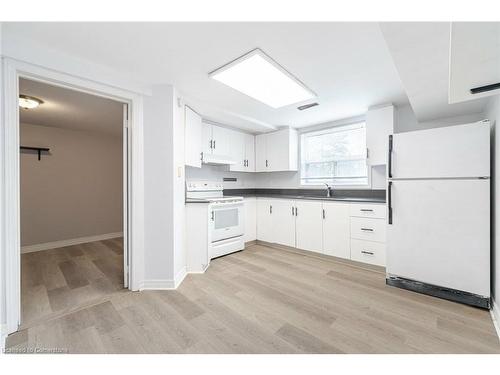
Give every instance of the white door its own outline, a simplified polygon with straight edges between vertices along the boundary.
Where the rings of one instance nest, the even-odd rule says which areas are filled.
[[[392,224],[387,225],[387,273],[439,286],[450,288],[485,296],[490,295],[490,180],[463,180],[449,179],[447,180],[415,180],[393,181],[389,191],[392,211]]]
[[[202,149],[203,155],[211,155],[212,153],[212,147],[213,143],[212,136],[212,125],[202,122]]]
[[[273,242],[272,229],[272,221],[271,216],[272,204],[274,200],[265,199],[257,198],[257,239],[263,241],[269,242]]]
[[[350,257],[350,205],[345,203],[327,202],[323,202],[323,254],[349,259]]]
[[[185,107],[185,165],[201,168],[202,139],[202,119],[200,115],[199,115],[186,105]]]
[[[256,198],[252,197],[244,198],[245,212],[245,233],[244,237],[246,242],[255,241],[256,239],[256,208],[257,202]]]
[[[122,148],[123,156],[123,219],[123,262],[124,288],[128,288],[129,284],[129,240],[129,219],[130,215],[129,194],[130,178],[129,167],[131,164],[131,156],[129,152],[129,132],[130,130],[128,125],[129,113],[128,105],[123,103],[123,144]]]
[[[212,154],[219,156],[229,157],[231,153],[231,149],[230,148],[232,131],[228,129],[213,125],[212,128],[213,150]]]
[[[250,134],[245,134],[245,149],[246,167],[245,171],[250,172],[255,172],[255,136]]]
[[[267,171],[283,171],[289,169],[289,146],[288,131],[277,131],[268,134],[267,143]]]
[[[296,247],[300,249],[317,252],[322,252],[322,239],[323,235],[322,218],[322,202],[318,201],[303,201],[299,200],[295,202],[296,228]]]
[[[263,172],[267,171],[267,140],[268,134],[260,134],[255,137],[255,164],[256,172]]]
[[[393,135],[393,146],[390,160],[391,164],[389,177],[396,178],[437,178],[490,176],[490,126],[488,121],[478,123],[401,133]]]
[[[295,247],[295,230],[296,230],[294,213],[295,201],[283,199],[275,199],[272,203],[271,215],[272,221],[272,234],[273,242],[286,246]]]
[[[237,163],[230,165],[230,171],[247,171],[246,164],[245,146],[246,144],[246,134],[241,132],[235,131],[231,131],[232,135],[231,134],[230,151],[230,155],[231,159]]]

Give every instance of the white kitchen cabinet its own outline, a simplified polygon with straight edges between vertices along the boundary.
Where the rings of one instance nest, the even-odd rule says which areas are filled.
[[[245,134],[244,138],[245,140],[245,149],[246,167],[245,171],[250,172],[255,172],[255,136],[251,134]]]
[[[393,105],[388,105],[388,106],[369,109],[366,115],[366,132],[367,156],[367,163],[372,166],[387,164],[388,144],[389,135],[394,133],[394,116],[395,114]]]
[[[346,259],[350,259],[350,205],[345,203],[329,202],[323,202],[323,252],[324,254],[338,257]]]
[[[257,213],[257,199],[254,197],[247,197],[244,199],[245,217],[245,230],[244,241],[247,242],[255,241],[257,238],[257,221],[256,217]]]
[[[255,140],[256,144],[256,172],[262,172],[285,171],[298,171],[298,139],[297,130],[286,128],[274,132],[258,135]]]
[[[257,239],[261,241],[269,242],[273,242],[273,235],[272,220],[271,213],[273,200],[269,199],[257,198],[257,208],[256,212],[257,224]]]
[[[295,247],[296,243],[295,238],[296,230],[294,210],[295,208],[295,201],[286,199],[276,199],[272,201],[271,208],[272,232],[272,242],[286,246]]]
[[[322,253],[323,248],[323,243],[322,202],[320,201],[315,201],[297,200],[295,203],[295,211],[296,243],[296,247],[300,249]]]
[[[233,131],[231,143],[230,145],[231,149],[230,155],[237,163],[230,165],[230,171],[251,172],[255,172],[255,136],[250,134],[242,133],[244,132]]]
[[[202,125],[202,140],[203,162],[207,163],[230,164],[236,162],[231,157],[231,145],[233,141],[233,134],[237,132],[232,130],[203,122]]]
[[[187,106],[185,106],[185,165],[194,167],[201,168],[202,160],[202,119],[200,115]]]
[[[366,263],[372,264],[380,266],[384,266],[386,262],[385,260],[386,254],[385,244],[377,242],[352,239],[351,242],[351,260]]]
[[[255,137],[255,166],[256,172],[263,172],[267,171],[267,144],[268,134],[260,134]]]

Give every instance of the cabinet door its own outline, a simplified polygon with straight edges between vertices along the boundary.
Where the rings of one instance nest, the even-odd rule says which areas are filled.
[[[248,242],[256,240],[256,211],[257,199],[251,197],[244,199],[245,217],[245,234],[244,236],[245,242]]]
[[[288,132],[278,131],[267,134],[267,148],[266,146],[267,153],[267,171],[281,171],[288,170],[289,155],[289,151]]]
[[[231,140],[232,131],[228,129],[213,125],[212,128],[213,149],[212,154],[215,155],[229,157],[231,152],[230,147],[232,139]]]
[[[295,205],[295,201],[283,199],[276,199],[272,201],[271,219],[272,217],[272,232],[273,242],[286,246],[295,247],[295,217],[292,210]]]
[[[323,233],[322,222],[322,203],[313,201],[304,201],[298,200],[295,205],[296,209],[296,247],[300,249],[317,252],[322,252],[322,237]]]
[[[204,155],[211,155],[212,153],[212,146],[211,148],[212,142],[212,125],[202,122],[202,151]]]
[[[201,168],[202,139],[202,120],[200,115],[199,115],[190,108],[185,105],[185,165]]]
[[[246,164],[245,160],[246,160],[245,150],[246,140],[246,134],[241,132],[235,131],[229,131],[232,133],[231,137],[231,141],[229,146],[230,148],[230,155],[231,159],[237,163],[230,165],[230,171],[247,171]]]
[[[388,146],[388,136],[393,133],[394,121],[394,106],[386,106],[386,107],[367,110],[366,119],[366,140],[368,152],[368,156],[367,161],[369,165],[378,165],[387,164]]]
[[[350,257],[350,205],[345,203],[327,202],[323,202],[324,217],[323,220],[323,254],[349,259]]]
[[[256,168],[255,167],[255,136],[250,134],[245,134],[245,150],[246,166],[245,170],[249,172],[255,172]]]
[[[257,239],[263,241],[269,242],[273,242],[272,233],[271,207],[273,202],[273,200],[257,198]]]
[[[266,162],[267,156],[267,140],[268,134],[262,134],[255,137],[255,168],[256,172],[266,172],[267,170]]]

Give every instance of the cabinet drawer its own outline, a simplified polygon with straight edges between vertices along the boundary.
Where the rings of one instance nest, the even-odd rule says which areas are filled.
[[[351,238],[363,240],[375,241],[380,242],[385,242],[386,238],[386,223],[384,219],[359,218],[355,217],[351,217]]]
[[[350,216],[355,217],[362,217],[373,218],[386,219],[386,206],[382,204],[356,204],[350,204]]]
[[[351,260],[382,266],[385,266],[385,244],[377,242],[351,239]]]

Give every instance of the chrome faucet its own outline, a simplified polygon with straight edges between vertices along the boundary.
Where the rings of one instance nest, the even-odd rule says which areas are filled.
[[[327,184],[327,183],[323,183],[326,185],[327,191],[327,196],[328,198],[332,197],[333,187]]]

